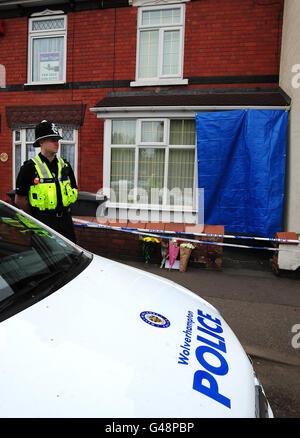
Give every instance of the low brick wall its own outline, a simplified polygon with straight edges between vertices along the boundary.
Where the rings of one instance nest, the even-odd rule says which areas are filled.
[[[81,246],[98,255],[109,257],[131,260],[144,261],[141,242],[143,236],[136,234],[120,231],[102,228],[95,228],[75,225],[75,230],[77,238],[77,243]],[[198,225],[191,224],[163,223],[147,223],[115,222],[106,224],[113,227],[121,227],[157,230],[157,235],[162,231],[169,231],[197,233],[202,232],[210,234],[224,234],[224,227],[219,225],[207,225],[203,227]],[[222,263],[223,247],[204,243],[199,243],[192,252],[189,264],[192,266],[202,267],[207,269],[218,270],[222,269]],[[191,235],[183,235],[177,234],[172,236],[180,241],[180,237],[207,241],[210,242],[223,242],[223,238],[219,237],[195,237]],[[162,259],[161,250],[161,246],[157,244],[157,249],[151,258],[151,263],[161,263]],[[80,220],[97,223],[95,217],[82,217],[81,215]],[[171,234],[166,234],[166,236],[171,236]]]
[[[193,250],[191,258],[191,265],[202,264],[206,268],[220,270],[222,267],[223,250],[223,246],[208,244],[202,243],[204,244],[199,243],[197,247]],[[216,225],[206,225],[202,233],[224,235],[224,226]],[[217,242],[222,243],[224,238],[218,237],[201,237],[198,239],[210,242]]]

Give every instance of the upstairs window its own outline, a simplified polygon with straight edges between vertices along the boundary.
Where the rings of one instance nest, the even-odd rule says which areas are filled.
[[[185,5],[173,5],[167,6],[140,7],[138,13],[137,57],[136,74],[136,82],[130,84],[132,85],[154,84],[158,83],[163,84],[167,84],[186,83],[182,80],[183,68],[184,28]]]
[[[45,16],[40,16],[29,19],[28,65],[28,84],[37,84],[64,83],[66,80],[66,46],[67,18],[65,15],[49,15]]]

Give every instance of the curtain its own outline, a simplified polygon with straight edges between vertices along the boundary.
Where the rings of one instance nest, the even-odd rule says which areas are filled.
[[[168,178],[169,204],[192,206],[193,204],[194,173],[195,150],[187,149],[170,149],[169,152]]]
[[[32,60],[33,64],[32,68],[33,72],[33,81],[40,81],[63,80],[64,49],[64,37],[50,37],[48,38],[35,38],[33,41],[33,53]]]
[[[181,9],[179,8],[174,8],[170,9],[165,9],[149,10],[143,11],[142,16],[142,25],[169,25],[176,24],[180,23],[181,17]]]
[[[134,185],[134,177],[135,155],[135,148],[112,148],[111,151],[111,190],[110,201],[115,202],[129,202],[128,197],[129,191],[133,189]]]
[[[195,120],[170,120],[170,145],[195,145],[196,141],[196,131]]]
[[[179,30],[173,30],[171,31],[164,31],[163,55],[163,75],[175,75],[179,73],[179,62],[180,32]]]
[[[136,121],[134,120],[113,120],[112,123],[112,129],[111,144],[115,144],[117,145],[119,144],[124,145],[135,144],[136,132]]]
[[[15,171],[16,177],[18,174],[22,163],[21,162],[21,144],[16,144],[15,147]]]
[[[139,151],[138,180],[138,188],[142,190],[138,194],[140,203],[162,203],[162,190],[164,183],[164,173],[165,153],[165,149],[151,148],[141,148]]]
[[[152,78],[157,77],[158,73],[158,53],[159,33],[158,29],[151,31],[144,31],[140,32],[139,51],[139,61],[138,78]]]
[[[164,122],[160,121],[144,121],[142,122],[141,131],[142,129],[141,136],[141,141],[144,142],[153,142],[151,143],[163,142],[164,138]]]
[[[75,173],[75,145],[73,144],[68,144],[60,143],[60,155],[61,157],[69,162],[71,166]]]

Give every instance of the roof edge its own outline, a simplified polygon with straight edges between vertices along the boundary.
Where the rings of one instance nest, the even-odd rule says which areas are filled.
[[[282,110],[289,111],[291,106],[248,106],[244,105],[238,106],[214,106],[171,106],[125,107],[96,107],[88,109],[93,113],[96,114],[97,118],[102,119],[114,119],[127,117],[128,118],[151,117],[167,117],[171,115],[172,112],[172,118],[194,117],[196,113],[210,111],[208,112],[217,111],[223,111],[255,109],[268,110]]]

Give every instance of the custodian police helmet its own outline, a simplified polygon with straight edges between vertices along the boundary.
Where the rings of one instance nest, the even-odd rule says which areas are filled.
[[[54,123],[49,121],[44,120],[38,124],[35,129],[35,141],[33,144],[34,147],[38,147],[40,146],[39,142],[40,140],[49,138],[62,139],[62,138],[59,134],[57,128]]]

